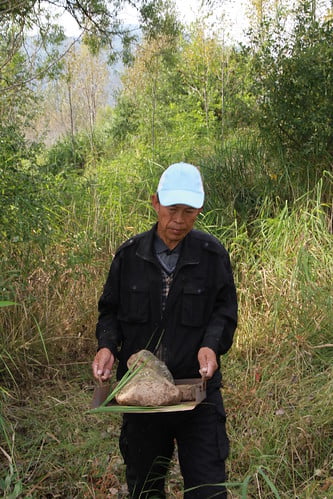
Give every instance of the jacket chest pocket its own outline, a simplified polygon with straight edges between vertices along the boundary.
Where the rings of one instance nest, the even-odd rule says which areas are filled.
[[[205,318],[206,298],[207,294],[205,288],[197,286],[186,286],[183,291],[182,304],[182,324],[186,326],[197,327],[201,327],[204,323]]]
[[[139,284],[131,284],[131,285],[121,290],[121,300],[118,312],[118,319],[126,322],[130,322],[143,323],[148,321],[149,313],[149,289]]]

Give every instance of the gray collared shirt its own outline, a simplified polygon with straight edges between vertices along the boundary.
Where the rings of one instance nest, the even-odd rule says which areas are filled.
[[[175,270],[179,257],[181,249],[182,244],[181,242],[171,251],[155,232],[154,245],[154,250],[158,260],[165,271],[170,274]]]

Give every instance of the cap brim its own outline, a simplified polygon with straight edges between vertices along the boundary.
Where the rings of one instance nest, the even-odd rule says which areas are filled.
[[[204,202],[204,193],[195,193],[185,190],[160,190],[158,193],[160,203],[164,206],[169,206],[177,204],[183,204],[197,209],[202,207]]]

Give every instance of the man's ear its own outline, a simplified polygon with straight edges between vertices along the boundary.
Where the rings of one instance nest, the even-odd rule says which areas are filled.
[[[156,193],[151,196],[151,202],[153,207],[157,214],[159,211],[159,209],[160,205],[158,197]]]

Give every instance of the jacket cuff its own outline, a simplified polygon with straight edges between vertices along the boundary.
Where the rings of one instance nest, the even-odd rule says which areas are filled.
[[[110,338],[106,331],[104,334],[99,334],[98,341],[98,346],[97,351],[98,351],[103,348],[108,348],[116,358],[117,356],[117,347],[114,342],[110,339]]]
[[[219,355],[219,338],[212,336],[208,336],[210,337],[205,337],[201,345],[201,347],[205,347],[209,348],[214,351],[217,356]]]

